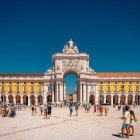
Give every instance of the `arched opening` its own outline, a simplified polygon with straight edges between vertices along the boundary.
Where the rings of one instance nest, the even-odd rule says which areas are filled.
[[[31,105],[35,105],[35,96],[33,95],[30,96],[30,101]]]
[[[129,94],[128,97],[128,105],[132,105],[133,103],[133,98],[132,94]]]
[[[107,102],[110,106],[111,104],[111,95],[106,95],[106,104]]]
[[[135,101],[136,105],[140,105],[140,95],[136,94],[135,97]]]
[[[47,97],[47,103],[51,103],[52,101],[52,97],[53,96],[49,95]]]
[[[21,103],[21,99],[20,95],[16,95],[16,104],[20,104]]]
[[[42,95],[38,95],[37,100],[39,105],[43,104],[43,99]]]
[[[89,100],[90,104],[93,105],[95,104],[95,96],[94,95],[90,95]]]
[[[78,87],[77,80],[78,76],[76,72],[72,71],[67,71],[64,75],[64,82],[63,91],[64,95],[62,95],[66,98],[62,100],[65,100],[63,101],[70,102],[75,102],[80,101],[80,97],[78,97],[79,93],[78,95]]]
[[[102,104],[104,103],[104,96],[103,95],[99,95],[99,103]]]
[[[6,96],[5,95],[1,95],[1,100],[2,102],[6,102]]]
[[[28,105],[28,97],[29,96],[25,95],[23,97],[23,103],[24,105]]]
[[[118,105],[118,95],[113,95],[113,105],[116,104],[114,105]]]
[[[126,96],[125,95],[121,95],[120,99],[120,103],[121,105],[125,105],[126,101]]]
[[[13,103],[13,95],[9,95],[8,97],[9,103]]]

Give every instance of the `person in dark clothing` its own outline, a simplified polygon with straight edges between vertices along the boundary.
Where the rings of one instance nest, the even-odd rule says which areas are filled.
[[[49,103],[47,109],[48,107],[48,119],[50,119],[52,111],[52,105],[50,104]]]

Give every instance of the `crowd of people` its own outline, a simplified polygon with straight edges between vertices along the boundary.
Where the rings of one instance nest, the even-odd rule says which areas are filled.
[[[16,106],[13,104],[8,104],[4,103],[0,105],[0,115],[3,117],[13,117],[13,119],[16,115]]]
[[[137,123],[137,118],[135,115],[134,109],[133,111],[130,106],[126,105],[122,105],[118,104],[118,111],[122,110],[122,117],[120,117],[123,121],[121,129],[121,137],[124,137],[129,138],[129,136],[134,136],[134,128],[136,121]],[[16,115],[16,111],[19,110],[19,111],[24,109],[25,111],[26,109],[26,107],[20,104],[14,105],[16,104],[10,104],[2,103],[4,104],[0,104],[0,115],[3,117],[13,117],[13,119]],[[77,116],[79,115],[78,111],[80,107],[81,108],[84,107],[85,111],[85,112],[89,113],[91,109],[91,105],[88,103],[82,104],[82,105],[79,103],[69,103],[69,109],[70,113],[69,115],[71,118],[74,114],[73,113],[75,110],[75,116]],[[40,115],[43,116],[44,114],[44,119],[50,119],[51,117],[52,112],[52,108],[53,104],[51,103],[47,103],[49,104],[41,104],[39,107]],[[93,113],[99,113],[99,116],[107,116],[108,114],[109,109],[109,105],[107,104],[102,104],[100,105],[93,105],[92,110]],[[38,106],[34,105],[31,105],[31,108],[32,116],[34,116],[37,114],[37,110]],[[59,105],[53,105],[56,107],[63,107],[63,104]],[[113,105],[113,107],[114,109],[116,105]],[[134,105],[133,107],[135,107]],[[126,130],[126,134],[125,132]]]
[[[40,115],[42,116],[44,113],[44,119],[50,119],[52,110],[52,104],[50,103],[46,104],[48,105],[44,104],[41,104],[39,108],[40,110]],[[37,113],[37,106],[33,105],[31,105],[32,116],[36,115]]]

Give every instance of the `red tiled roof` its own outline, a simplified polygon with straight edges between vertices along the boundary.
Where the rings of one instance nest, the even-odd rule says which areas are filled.
[[[130,72],[132,73],[127,72],[125,73],[98,73],[97,75],[100,77],[140,77],[140,72]]]
[[[20,73],[22,74],[16,73],[0,73],[0,77],[21,77],[21,76],[25,77],[23,76],[28,77],[26,76],[32,77],[37,76],[42,77],[44,75],[40,73]]]

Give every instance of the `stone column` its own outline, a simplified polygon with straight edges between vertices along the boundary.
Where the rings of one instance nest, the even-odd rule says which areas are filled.
[[[30,106],[31,105],[30,100],[30,96],[28,94],[28,106]]]
[[[86,102],[86,93],[87,95],[86,90],[86,84],[83,84],[83,102]]]
[[[111,105],[113,105],[113,94],[111,94]]]
[[[133,98],[132,103],[135,102],[135,95],[137,94],[132,94]]]
[[[43,104],[47,104],[47,98],[48,86],[49,85],[45,84],[44,85],[43,98]]]
[[[52,83],[51,88],[52,88],[51,92],[52,98],[52,103],[54,103],[54,85]]]
[[[90,102],[88,100],[88,85],[86,85],[86,102]]]
[[[104,96],[104,103],[106,103],[106,96],[107,94],[102,95]]]
[[[80,84],[80,101],[82,104],[82,84]]]
[[[58,100],[58,84],[56,82],[55,87],[55,101],[57,104]]]
[[[118,104],[120,104],[120,98],[121,98],[120,94],[118,94]]]
[[[23,104],[23,95],[19,96],[21,97],[21,104]]]
[[[98,89],[98,85],[96,83],[95,90],[95,104],[99,104],[99,94]]]
[[[66,100],[66,95],[65,91],[66,89],[65,88],[65,84],[63,82],[63,101]]]
[[[57,102],[61,101],[60,100],[60,84],[57,84]]]
[[[87,85],[87,102],[89,102],[90,91],[91,89],[90,90],[90,85]]]
[[[35,105],[38,105],[37,99],[37,95],[35,95]]]
[[[64,97],[63,96],[63,83],[61,81],[60,88],[60,101],[62,102]]]

